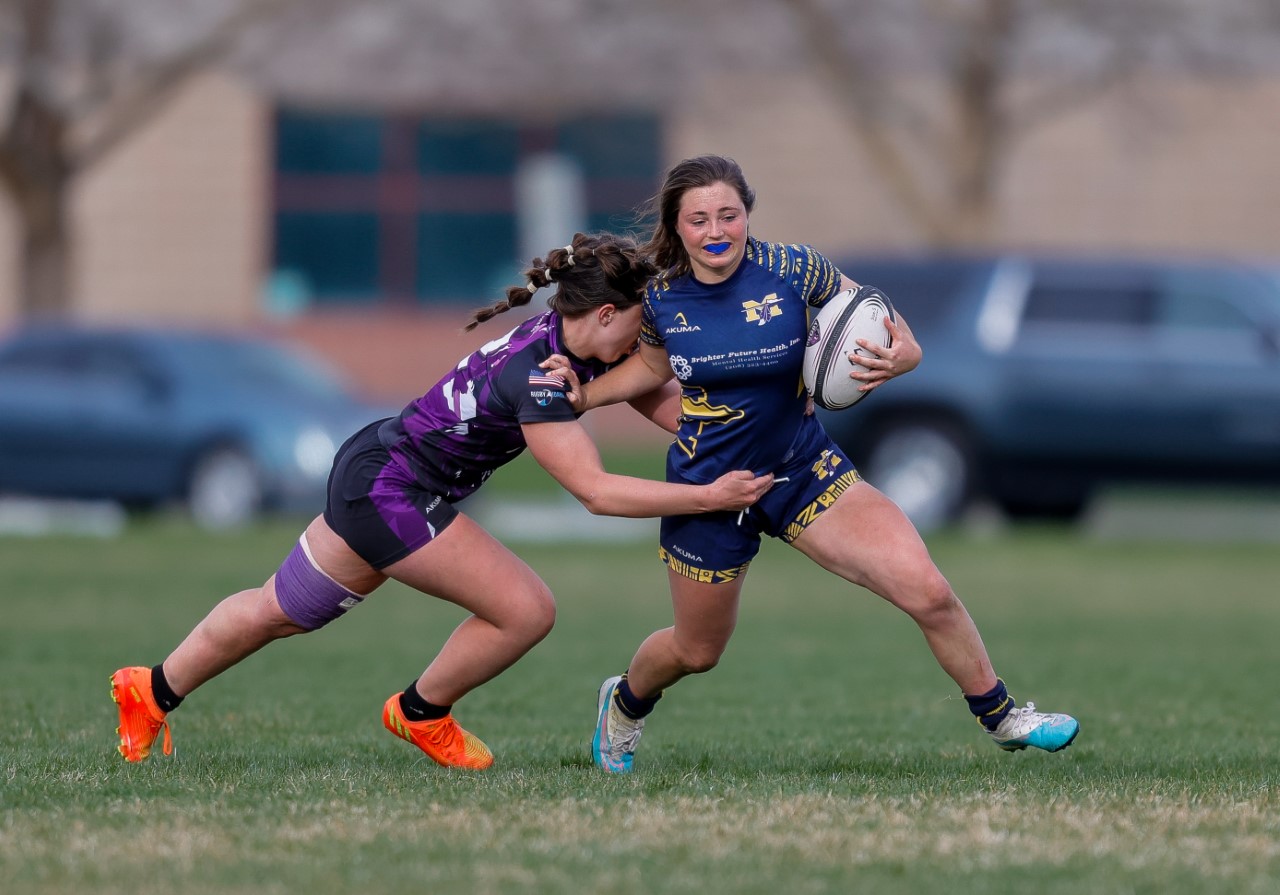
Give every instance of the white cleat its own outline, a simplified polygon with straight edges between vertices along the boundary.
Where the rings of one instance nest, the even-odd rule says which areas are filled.
[[[1024,749],[1029,746],[1052,752],[1060,751],[1071,744],[1079,733],[1079,723],[1072,716],[1056,713],[1043,713],[1036,711],[1034,702],[1028,702],[1025,706],[1012,709],[994,730],[988,731],[997,744],[1004,750],[1013,751]]]

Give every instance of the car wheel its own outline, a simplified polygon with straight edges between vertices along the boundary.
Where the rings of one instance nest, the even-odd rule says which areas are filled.
[[[862,472],[865,479],[897,504],[920,531],[934,530],[957,519],[965,507],[973,486],[973,467],[968,440],[958,427],[923,421],[898,421],[886,425],[873,440]]]
[[[188,490],[188,508],[193,518],[201,527],[211,529],[226,529],[246,524],[256,516],[262,504],[262,490],[257,469],[251,458],[240,449],[225,446],[212,449],[199,456],[192,468]]]

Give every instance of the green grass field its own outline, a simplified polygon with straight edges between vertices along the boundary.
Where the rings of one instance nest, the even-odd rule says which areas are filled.
[[[380,728],[381,702],[417,675],[461,616],[457,610],[393,584],[330,629],[273,645],[194,694],[171,718],[178,754],[130,767],[116,756],[107,676],[117,665],[157,663],[218,598],[270,575],[297,533],[295,522],[209,539],[174,521],[134,523],[120,540],[0,538],[4,718],[0,733],[0,890],[9,895],[32,893],[352,893],[776,893],[1272,893],[1280,879],[1280,714],[1276,710],[1279,559],[1272,545],[1101,543],[1057,530],[1023,530],[985,541],[956,533],[931,539],[934,555],[966,601],[1015,697],[1079,716],[1083,731],[1074,747],[1057,755],[999,752],[979,731],[906,616],[810,566],[790,549],[769,543],[750,574],[738,633],[719,669],[674,687],[652,718],[631,777],[609,778],[592,769],[586,752],[599,680],[622,669],[641,637],[669,620],[664,575],[650,545],[514,545],[556,590],[561,611],[555,632],[516,668],[462,702],[457,715],[495,750],[499,764],[483,775],[443,771]]]

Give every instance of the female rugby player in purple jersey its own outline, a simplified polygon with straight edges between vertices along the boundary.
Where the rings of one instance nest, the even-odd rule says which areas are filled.
[[[476,312],[467,329],[528,301],[539,288],[554,288],[548,311],[536,314],[466,358],[397,417],[372,423],[351,437],[336,453],[325,511],[310,524],[281,566],[263,585],[228,596],[207,615],[160,665],[119,668],[111,677],[112,696],[119,708],[119,751],[128,762],[144,760],[163,727],[166,755],[172,748],[167,716],[193,690],[274,640],[317,629],[348,611],[390,577],[470,612],[419,678],[384,703],[383,725],[444,766],[484,769],[494,762],[488,747],[454,721],[451,705],[513,664],[548,633],[556,616],[552,594],[535,572],[453,504],[475,491],[499,467],[528,447],[538,463],[594,514],[638,517],[746,509],[772,484],[772,476],[733,471],[701,485],[660,482],[609,474],[565,394],[564,380],[539,366],[557,353],[579,381],[588,382],[629,355],[639,335],[642,291],[653,269],[631,240],[614,236],[577,234],[570,244],[532,262],[526,286],[509,288],[503,301]],[[674,432],[677,402],[676,391],[659,389],[632,402],[643,413]]]
[[[902,510],[864,480],[811,413],[800,382],[807,327],[806,310],[855,285],[812,248],[759,241],[747,232],[755,197],[736,162],[715,155],[681,161],[669,172],[653,205],[657,225],[646,248],[661,270],[645,295],[640,350],[611,373],[573,387],[571,399],[579,410],[629,399],[678,379],[682,392],[680,425],[668,454],[667,479],[673,483],[708,482],[728,468],[775,474],[774,485],[749,511],[667,515],[661,523],[660,555],[667,565],[674,612],[674,626],[652,633],[637,650],[624,675],[608,678],[600,688],[592,750],[595,764],[612,773],[630,772],[644,720],[666,688],[688,675],[715,667],[733,632],[746,571],[764,535],[781,538],[834,574],[864,587],[906,612],[921,630],[938,663],[961,689],[973,713],[999,746],[1012,751],[1032,746],[1054,752],[1072,742],[1079,724],[1067,715],[1038,713],[1032,703],[1018,708],[994,671],[976,626]],[[858,341],[877,356],[857,361],[871,369],[854,375],[866,391],[916,367],[921,351],[905,322],[887,320],[892,348]]]

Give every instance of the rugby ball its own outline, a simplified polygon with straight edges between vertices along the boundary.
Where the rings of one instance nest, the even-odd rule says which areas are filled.
[[[867,356],[872,354],[859,347],[856,340],[861,338],[888,348],[892,340],[884,323],[885,316],[894,321],[894,311],[887,297],[877,288],[866,285],[839,293],[821,307],[813,318],[808,331],[802,375],[804,384],[817,405],[829,410],[842,410],[855,404],[869,393],[859,390],[863,383],[850,377],[850,373],[868,368],[848,360],[851,353]]]

